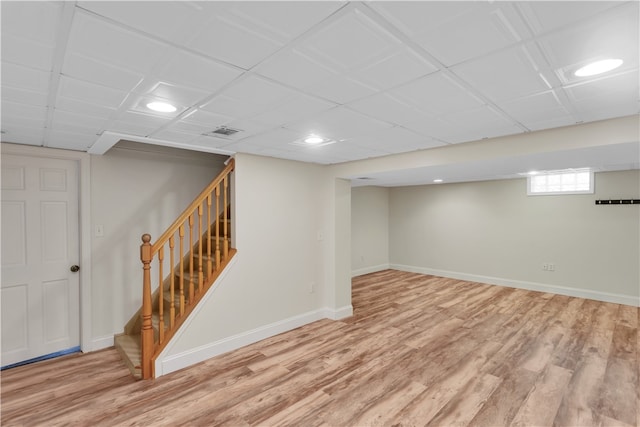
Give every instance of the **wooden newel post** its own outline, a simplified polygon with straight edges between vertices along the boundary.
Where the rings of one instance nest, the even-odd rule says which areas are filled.
[[[140,250],[141,259],[143,266],[143,289],[142,312],[141,345],[141,365],[143,379],[148,379],[152,377],[152,369],[151,362],[153,351],[153,346],[152,311],[151,283],[150,270],[150,266],[152,258],[152,245],[150,244],[151,236],[145,233],[142,237],[142,244]]]

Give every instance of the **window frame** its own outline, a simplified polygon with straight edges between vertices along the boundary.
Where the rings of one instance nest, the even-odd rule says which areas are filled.
[[[561,170],[541,172],[534,175],[529,175],[527,178],[527,196],[566,195],[595,194],[595,175],[593,170],[589,169],[570,169],[568,170]],[[589,173],[589,188],[585,190],[551,191],[538,191],[536,192],[532,191],[532,185],[534,178],[542,176],[550,176],[555,175],[560,176],[570,174],[578,174],[581,173]]]

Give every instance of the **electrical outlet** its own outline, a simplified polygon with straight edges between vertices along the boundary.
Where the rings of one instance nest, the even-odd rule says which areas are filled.
[[[553,263],[549,263],[548,266],[548,270],[551,271],[555,271],[555,265]]]
[[[547,263],[543,263],[542,266],[542,270],[547,271],[548,271],[549,267]]]

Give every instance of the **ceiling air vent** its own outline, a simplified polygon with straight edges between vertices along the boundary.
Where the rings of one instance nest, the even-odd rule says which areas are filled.
[[[205,133],[204,135],[208,136],[221,137],[230,136],[235,134],[239,132],[241,132],[241,130],[223,126],[220,127],[210,132]]]

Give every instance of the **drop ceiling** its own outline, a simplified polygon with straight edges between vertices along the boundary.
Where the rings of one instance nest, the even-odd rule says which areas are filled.
[[[1,2],[2,141],[102,154],[121,139],[224,154],[247,153],[322,164],[333,164],[638,114],[639,110],[639,3],[635,1],[471,2],[400,1],[352,2],[211,2],[161,1]],[[575,78],[574,71],[585,63],[608,56],[625,60],[620,68],[599,76]],[[317,148],[295,143],[311,133],[337,141]],[[151,101],[167,101],[178,107],[174,113],[155,113],[145,106]],[[241,131],[228,136],[211,133],[224,126]]]

